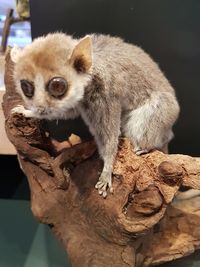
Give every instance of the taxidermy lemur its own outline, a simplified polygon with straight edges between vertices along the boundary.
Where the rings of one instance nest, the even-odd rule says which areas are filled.
[[[113,163],[117,152],[119,135],[121,134],[129,138],[133,145],[135,153],[139,155],[154,149],[164,150],[173,136],[172,127],[178,116],[179,109],[174,90],[157,65],[141,48],[125,42],[119,38],[103,35],[92,34],[80,39],[76,39],[61,33],[53,33],[35,40],[22,50],[16,47],[11,50],[11,58],[14,63],[14,79],[17,91],[23,98],[26,107],[16,106],[11,112],[21,113],[27,117],[33,117],[41,119],[63,119],[74,118],[80,115],[88,126],[96,141],[99,153],[104,162],[104,166],[96,186],[100,195],[106,198],[108,188],[112,193],[112,175]]]

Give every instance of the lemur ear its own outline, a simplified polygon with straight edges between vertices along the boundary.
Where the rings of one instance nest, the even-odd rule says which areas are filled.
[[[87,72],[90,68],[92,64],[92,44],[90,36],[87,36],[85,37],[79,41],[79,42],[75,47],[72,53],[70,60],[70,64],[72,64],[74,68],[75,68],[77,72],[83,72],[81,73]]]
[[[10,52],[10,56],[12,61],[15,63],[17,63],[17,62],[22,51],[23,50],[16,45],[14,45]]]

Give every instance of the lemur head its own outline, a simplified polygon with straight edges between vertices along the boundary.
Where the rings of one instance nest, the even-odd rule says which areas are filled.
[[[13,46],[11,53],[11,58],[14,63],[14,79],[17,91],[22,97],[27,108],[32,110],[36,115],[38,117],[52,119],[56,118],[57,119],[70,108],[74,108],[83,97],[85,87],[88,83],[90,79],[90,75],[92,64],[92,48],[90,36],[87,36],[80,40],[72,39],[71,37],[61,33],[55,33],[53,34],[49,34],[45,37],[41,37],[34,40],[33,43],[27,46],[23,50]]]

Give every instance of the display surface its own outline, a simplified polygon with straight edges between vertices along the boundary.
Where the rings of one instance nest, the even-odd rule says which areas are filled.
[[[1,217],[0,238],[0,266],[5,267],[9,267],[13,266],[18,267],[64,267],[71,267],[71,264],[67,261],[65,253],[62,247],[55,239],[48,227],[37,223],[35,219],[34,219],[30,210],[30,202],[28,201],[5,200],[1,199],[0,202]],[[200,257],[198,250],[196,253],[184,259],[178,260],[174,262],[162,265],[160,267],[199,267]],[[12,257],[9,255],[12,250]],[[15,222],[15,227],[13,227],[13,222]]]
[[[8,200],[0,199],[1,222],[0,223],[0,267],[64,267],[71,267],[67,260],[66,255],[61,245],[54,237],[50,231],[48,227],[38,223],[33,217],[30,208],[30,201],[14,200]]]

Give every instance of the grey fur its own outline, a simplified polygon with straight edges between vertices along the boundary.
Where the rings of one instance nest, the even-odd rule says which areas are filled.
[[[138,155],[149,151],[156,148],[161,150],[166,146],[173,136],[172,127],[178,117],[179,111],[179,107],[174,90],[156,63],[140,48],[131,44],[125,43],[122,39],[103,35],[92,34],[91,37],[93,51],[92,68],[90,69],[88,82],[84,89],[84,95],[74,108],[76,111],[76,115],[80,114],[94,136],[97,144],[99,152],[104,162],[104,167],[96,187],[100,193],[106,198],[108,186],[112,192],[112,184],[111,179],[113,164],[117,151],[119,134],[123,134],[130,139],[134,146],[135,151]],[[65,116],[70,117],[67,111]]]
[[[119,38],[100,35],[92,35],[93,53],[93,68],[92,79],[90,83],[85,89],[84,98],[79,106],[80,113],[85,121],[88,125],[97,142],[100,154],[104,161],[104,168],[100,180],[107,181],[106,186],[111,183],[111,175],[113,163],[116,155],[118,143],[118,138],[120,134],[120,126],[122,129],[122,134],[130,138],[138,154],[149,151],[154,148],[161,149],[170,141],[173,135],[171,129],[178,116],[179,108],[173,88],[160,70],[156,63],[140,48],[124,42]],[[142,107],[146,104],[146,113],[139,114],[139,117],[132,118],[129,113]],[[105,183],[103,182],[97,186],[100,192],[105,195]],[[132,130],[135,126],[139,129],[135,131],[135,135],[132,135]],[[132,129],[128,126],[128,122],[130,122]],[[135,125],[131,122],[134,121]]]

